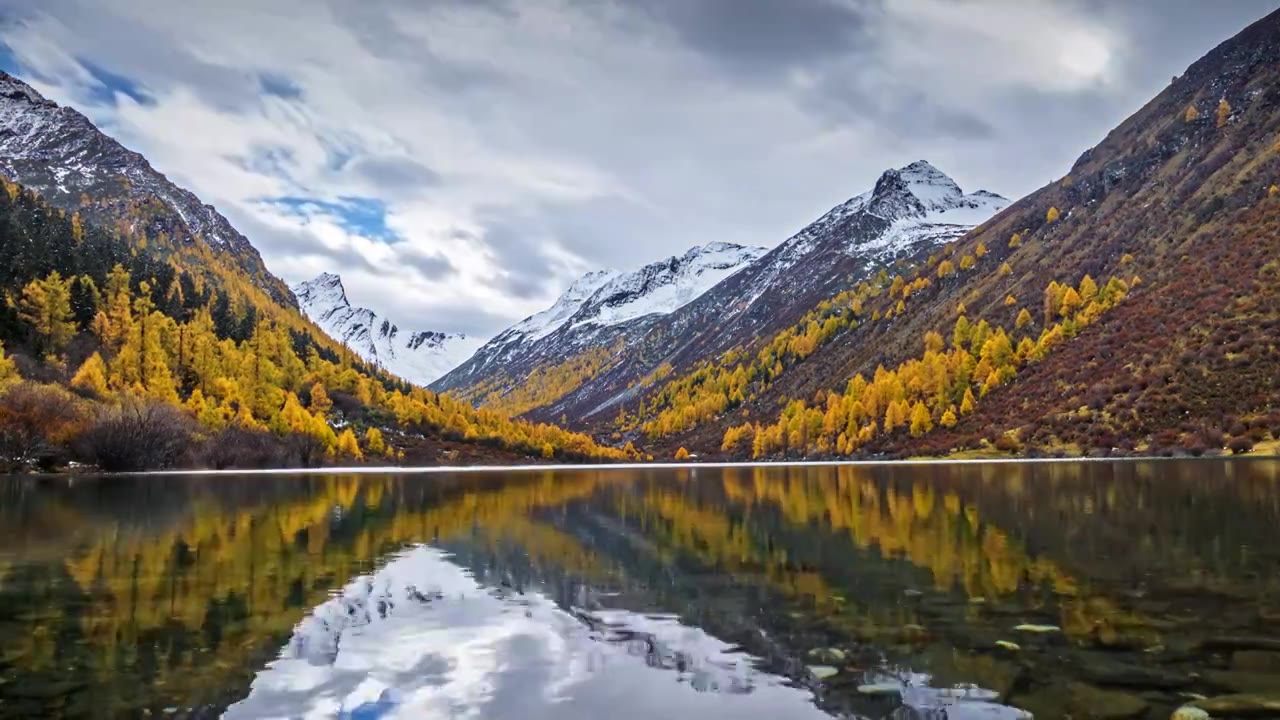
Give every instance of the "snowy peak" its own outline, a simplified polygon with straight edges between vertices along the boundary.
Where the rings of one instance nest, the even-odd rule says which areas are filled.
[[[985,209],[991,214],[1009,203],[1003,198],[984,189],[967,196],[954,180],[925,160],[919,160],[901,168],[887,170],[879,177],[864,206],[866,211],[887,220],[894,221],[910,218],[928,218],[961,209]]]
[[[631,272],[618,274],[598,289],[579,309],[570,320],[571,326],[592,325],[615,325],[649,315],[670,313],[692,301],[716,284],[764,255],[767,251],[763,248],[749,247],[723,242],[714,242],[692,248],[682,255],[669,257]]]
[[[348,346],[363,359],[416,384],[429,384],[468,358],[481,344],[479,340],[462,334],[449,334],[433,331],[402,333],[397,325],[366,308],[350,306],[341,278],[337,275],[326,272],[309,281],[295,285],[292,289],[304,314],[332,337]]]

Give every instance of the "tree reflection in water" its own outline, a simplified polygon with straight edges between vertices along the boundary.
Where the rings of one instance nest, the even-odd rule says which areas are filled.
[[[537,593],[602,644],[613,644],[695,689],[745,693],[762,677],[788,678],[824,710],[884,716],[886,698],[867,691],[887,668],[910,680],[886,702],[927,706],[936,689],[976,684],[1004,701],[1056,718],[1091,702],[1141,701],[1154,713],[1173,710],[1187,693],[1217,694],[1245,680],[1280,691],[1280,666],[1241,677],[1230,649],[1199,650],[1200,640],[1221,635],[1269,640],[1280,634],[1280,551],[1273,543],[1280,507],[1275,461],[1211,461],[586,471],[478,475],[0,479],[0,716],[132,716],[141,712],[213,715],[248,692],[249,684],[332,592],[419,542],[441,548],[481,586],[518,596]],[[697,662],[633,621],[650,616],[710,635],[750,660],[751,674],[689,670]],[[1013,630],[1024,623],[1061,628],[1041,635]],[[624,611],[632,620],[617,629],[609,625]]]

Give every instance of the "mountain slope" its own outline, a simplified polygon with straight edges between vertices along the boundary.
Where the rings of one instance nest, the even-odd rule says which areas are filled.
[[[163,235],[180,247],[203,247],[246,273],[253,283],[281,304],[293,305],[293,299],[284,283],[268,272],[257,249],[216,210],[151,167],[147,160],[97,129],[86,117],[70,107],[61,107],[16,78],[0,70],[0,174],[40,194],[48,203],[65,210],[77,210],[87,219],[110,228],[123,222],[131,232],[141,234],[154,241]]]
[[[804,399],[810,407],[787,416],[804,425],[819,398],[831,409],[833,390],[850,397],[845,381],[859,374],[870,381],[880,365],[891,369],[922,355],[927,332],[950,339],[962,314],[967,328],[983,321],[1050,350],[991,387],[956,385],[942,394],[969,389],[978,398],[972,413],[960,413],[952,428],[940,421],[946,406],[925,404],[920,433],[883,432],[884,417],[875,436],[860,446],[859,453],[947,453],[953,448],[992,446],[1023,452],[1196,452],[1241,449],[1280,431],[1280,354],[1273,338],[1280,327],[1280,187],[1280,14],[1269,15],[1207,54],[1076,162],[1065,177],[1025,197],[950,248],[938,260],[970,260],[970,269],[946,274],[927,262],[902,273],[907,284],[929,280],[890,321],[863,323],[828,343],[747,402],[740,412],[662,442],[717,453],[725,429],[746,419],[768,425],[777,422],[779,403]],[[1110,277],[1122,281],[1128,292],[1116,306],[1078,323],[1080,298]],[[824,430],[782,450],[789,455],[828,454],[839,439]],[[883,315],[897,302],[891,292],[867,308]],[[836,395],[834,416],[840,418],[842,398]],[[732,452],[750,454],[747,443]],[[1031,322],[1018,324],[1023,309]]]
[[[460,334],[449,334],[431,331],[402,333],[397,326],[366,308],[350,306],[339,275],[324,273],[314,279],[291,287],[301,311],[333,338],[341,342],[367,361],[415,384],[427,385],[470,357],[481,344],[479,339]]]
[[[634,459],[635,454],[600,446],[584,435],[475,410],[464,402],[415,387],[358,358],[301,315],[290,289],[266,270],[254,248],[218,214],[156,173],[141,156],[123,149],[73,110],[57,107],[9,76],[0,77],[0,175],[31,179],[39,191],[0,176],[0,390],[0,469],[54,468],[73,459],[106,470],[143,470],[169,466],[226,467],[290,467],[393,457],[430,465],[464,459],[484,463],[527,463],[532,459]],[[413,339],[420,347],[433,339],[422,334]]]
[[[553,306],[518,323],[490,340],[470,359],[432,385],[433,389],[458,392],[478,400],[491,393],[506,394],[525,381],[533,370],[587,353],[600,353],[643,333],[651,325],[697,299],[709,289],[765,254],[765,250],[717,241],[629,272],[606,270],[589,273],[574,283]]]
[[[990,217],[1008,203],[1000,196],[984,191],[965,194],[952,179],[923,160],[883,173],[873,188],[836,207],[797,234],[690,302],[647,328],[643,337],[632,340],[613,363],[555,401],[529,415],[538,418],[566,418],[572,423],[593,427],[639,400],[653,385],[644,381],[672,370],[680,371],[734,348],[746,348],[795,322],[820,301],[897,262],[925,254]]]

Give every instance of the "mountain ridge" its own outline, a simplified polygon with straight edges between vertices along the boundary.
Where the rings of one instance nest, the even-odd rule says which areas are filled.
[[[923,159],[881,174],[873,188],[836,206],[774,248],[684,306],[647,327],[642,337],[633,337],[618,360],[554,400],[530,411],[528,417],[545,420],[563,418],[581,427],[597,427],[624,404],[634,402],[650,388],[647,381],[672,369],[678,371],[737,347],[749,346],[794,322],[822,300],[897,262],[927,252],[967,232],[973,225],[999,212],[1009,201],[987,190],[967,194],[949,177]]]
[[[121,221],[153,238],[163,233],[181,245],[202,246],[245,271],[257,286],[283,305],[297,306],[286,284],[268,271],[257,248],[211,205],[204,204],[195,194],[171,181],[138,152],[129,149],[103,132],[79,111],[47,99],[28,84],[0,70],[0,174],[40,194],[53,206],[82,213],[90,220],[110,227]],[[141,214],[147,219],[143,227],[136,227]],[[152,200],[159,202],[159,208],[147,206]]]
[[[363,359],[403,379],[418,385],[426,386],[467,358],[481,345],[482,340],[460,333],[446,333],[435,331],[417,331],[402,333],[398,326],[370,309],[351,305],[339,275],[325,272],[313,279],[291,286],[301,312],[332,337],[348,347]]]

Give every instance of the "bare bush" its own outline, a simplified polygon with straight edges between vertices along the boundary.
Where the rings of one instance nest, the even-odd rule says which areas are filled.
[[[66,456],[66,444],[82,422],[81,404],[69,393],[59,387],[31,382],[20,382],[7,387],[0,396],[0,468],[12,471],[36,466],[46,468],[55,465]]]
[[[269,432],[234,427],[230,427],[219,432],[208,439],[204,445],[201,457],[203,465],[216,469],[242,469],[275,468],[284,466],[284,451],[278,438]]]
[[[190,447],[195,426],[192,418],[179,409],[168,404],[132,399],[119,404],[102,409],[91,425],[77,440],[77,447],[86,460],[109,472],[122,472],[161,469],[173,467]]]

